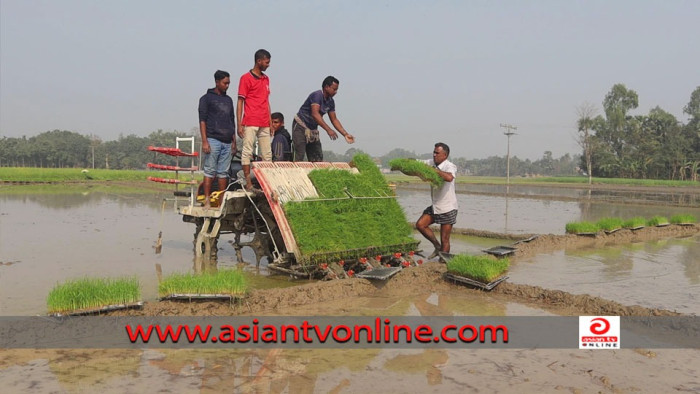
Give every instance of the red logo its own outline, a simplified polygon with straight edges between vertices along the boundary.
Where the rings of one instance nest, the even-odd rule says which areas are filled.
[[[602,335],[606,333],[610,330],[610,324],[608,320],[603,318],[596,318],[591,320],[590,330],[592,334],[598,335]]]

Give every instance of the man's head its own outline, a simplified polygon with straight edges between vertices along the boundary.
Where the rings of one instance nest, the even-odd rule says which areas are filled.
[[[280,129],[284,127],[284,118],[283,114],[279,112],[276,112],[271,114],[271,128],[273,133]]]
[[[260,49],[255,52],[254,58],[256,66],[262,71],[264,72],[269,67],[270,63],[271,55],[267,50],[263,49]]]
[[[215,81],[215,89],[221,94],[225,94],[230,84],[230,75],[227,71],[217,70],[214,75]]]
[[[449,146],[441,142],[435,144],[433,152],[433,160],[437,166],[438,165],[445,161],[448,157],[450,151]]]
[[[329,97],[333,97],[337,93],[339,85],[339,80],[332,76],[328,76],[323,80],[322,87],[323,92],[325,96]]]

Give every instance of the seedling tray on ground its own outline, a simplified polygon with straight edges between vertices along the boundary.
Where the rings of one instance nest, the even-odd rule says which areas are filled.
[[[181,293],[179,294],[171,294],[160,298],[160,300],[230,300],[236,298],[242,298],[242,295],[218,294],[207,294],[185,293]]]
[[[354,275],[358,278],[370,279],[377,280],[386,280],[390,278],[403,269],[400,267],[385,267],[387,268],[382,268],[367,270]]]
[[[489,283],[485,283],[474,279],[458,275],[447,272],[444,277],[447,279],[474,287],[489,291],[508,278],[508,276],[502,276]]]
[[[498,247],[493,247],[489,249],[483,250],[485,253],[493,255],[499,257],[510,255],[515,253],[516,249],[517,248],[506,246],[496,246]]]
[[[665,227],[670,225],[670,223],[660,223],[662,224],[657,224],[656,227]]]
[[[579,233],[575,233],[575,235],[582,236],[595,237],[597,236],[597,232],[581,232]]]
[[[605,230],[603,231],[607,234],[612,234],[620,230],[622,228],[615,228],[617,229],[609,230]]]
[[[677,223],[677,225],[682,226],[694,226],[694,223]]]
[[[639,230],[644,228],[646,226],[638,226],[630,228],[630,230],[634,231]]]
[[[118,310],[140,308],[143,306],[143,301],[135,302],[134,303],[110,305],[96,308],[92,308],[60,313],[54,313],[48,315],[54,317],[73,316],[79,316],[96,314]]]

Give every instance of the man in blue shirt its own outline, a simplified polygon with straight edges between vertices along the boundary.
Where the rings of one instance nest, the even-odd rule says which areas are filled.
[[[219,70],[214,73],[215,81],[215,87],[207,90],[207,93],[200,98],[198,110],[204,160],[203,168],[204,176],[203,186],[204,190],[204,208],[208,209],[210,205],[210,195],[214,177],[218,177],[218,190],[225,190],[228,184],[228,172],[231,161],[233,139],[235,132],[235,115],[232,98],[226,94],[230,81],[230,73]]]
[[[284,118],[283,114],[279,112],[276,112],[271,114],[271,130],[274,136],[272,142],[272,157],[273,161],[292,161],[291,136],[284,126]]]
[[[308,161],[315,162],[323,160],[322,146],[318,129],[319,126],[325,129],[332,141],[338,138],[337,131],[345,138],[346,142],[350,144],[354,143],[354,137],[345,130],[336,116],[334,97],[338,90],[339,80],[332,76],[327,76],[322,83],[322,89],[311,93],[302,105],[293,122],[292,139],[294,147],[294,161],[304,161],[305,155]],[[324,114],[328,114],[331,123],[337,132],[331,128],[323,119]]]

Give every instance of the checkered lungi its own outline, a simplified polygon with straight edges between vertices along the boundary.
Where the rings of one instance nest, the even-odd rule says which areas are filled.
[[[456,209],[442,214],[435,214],[433,210],[433,206],[431,205],[424,210],[422,214],[426,214],[430,215],[434,223],[439,224],[455,224],[458,212]]]

